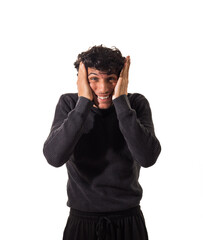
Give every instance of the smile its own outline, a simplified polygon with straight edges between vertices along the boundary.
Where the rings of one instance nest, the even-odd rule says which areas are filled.
[[[102,99],[107,99],[111,96],[110,95],[105,97],[97,96],[97,98]]]

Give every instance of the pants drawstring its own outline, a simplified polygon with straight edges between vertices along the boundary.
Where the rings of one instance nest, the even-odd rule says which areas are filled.
[[[105,240],[106,235],[108,226],[110,225],[108,224],[112,224],[111,220],[107,217],[100,217],[98,222],[96,226],[96,232],[98,239],[99,240]],[[104,226],[105,223],[105,228]]]

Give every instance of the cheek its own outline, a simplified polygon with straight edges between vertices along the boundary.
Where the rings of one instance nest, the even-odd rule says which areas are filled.
[[[97,84],[95,83],[90,83],[89,85],[93,92],[94,93],[96,94],[97,90]]]
[[[96,91],[97,87],[97,85],[95,83],[91,82],[90,81],[89,85],[93,91]]]
[[[113,89],[114,89],[117,83],[118,82],[116,82],[112,84]]]

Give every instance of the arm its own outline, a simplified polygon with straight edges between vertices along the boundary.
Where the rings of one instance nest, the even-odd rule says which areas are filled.
[[[72,111],[69,105],[68,99],[63,95],[60,98],[58,103],[56,107],[54,121],[53,121],[50,133],[47,139],[44,144],[43,151],[44,155],[49,163],[55,167],[59,167],[66,163],[73,152],[76,145],[78,141],[83,133],[84,125],[86,119],[93,105],[93,95],[87,80],[87,73],[84,64],[81,62],[79,67],[77,85],[79,98],[74,109]]]
[[[142,97],[136,100],[137,101],[132,104],[137,106],[137,109],[135,106],[131,106],[127,96],[128,79],[130,63],[130,56],[127,56],[124,66],[121,72],[117,83],[114,90],[113,98],[113,102],[115,106],[116,111],[120,129],[125,139],[129,149],[133,157],[141,166],[145,167],[149,167],[153,165],[156,161],[161,151],[161,147],[159,142],[155,135],[154,130],[151,113],[150,107],[148,102],[146,98]]]
[[[90,100],[84,97],[79,97],[75,107],[72,111],[64,95],[61,95],[55,110],[55,114],[50,133],[47,139],[44,144],[43,149],[43,153],[49,164],[53,166],[58,167],[62,166],[63,164],[67,162],[83,132],[84,123],[90,111],[93,104]]]
[[[133,157],[141,166],[145,167],[149,167],[153,165],[156,161],[161,151],[161,146],[158,139],[156,137],[154,132],[154,128],[152,120],[151,110],[147,99],[143,96],[137,101],[137,105],[138,113],[135,109],[135,107],[131,106],[129,101],[127,95],[124,94],[114,99],[113,101],[116,111],[120,129],[127,143],[129,149]]]

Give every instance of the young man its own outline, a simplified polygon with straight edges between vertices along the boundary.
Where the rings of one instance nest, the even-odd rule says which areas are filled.
[[[74,64],[78,71],[78,77],[77,81],[78,93],[66,93],[61,95],[55,110],[55,114],[50,133],[44,144],[43,152],[49,164],[59,168],[65,163],[68,171],[68,180],[67,189],[68,199],[67,204],[70,208],[70,213],[63,234],[63,240],[95,240],[99,239],[120,240],[148,240],[148,235],[140,205],[140,201],[142,197],[142,189],[138,181],[140,168],[152,166],[156,161],[161,151],[161,146],[155,135],[150,106],[146,98],[138,93],[128,93],[128,75],[130,64],[130,57],[123,57],[117,48],[107,48],[99,45],[79,54],[77,60]]]

